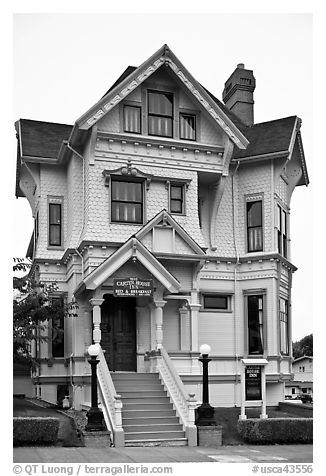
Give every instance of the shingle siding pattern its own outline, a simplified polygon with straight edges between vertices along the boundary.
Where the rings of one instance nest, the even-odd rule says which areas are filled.
[[[103,170],[114,170],[120,168],[122,164],[118,162],[97,161],[94,166],[89,167],[87,173],[87,193],[86,208],[87,224],[83,238],[87,240],[109,241],[124,242],[132,235],[141,228],[141,225],[134,225],[115,223],[110,223],[110,189],[105,186],[104,179],[102,174]],[[199,225],[197,207],[197,180],[196,173],[179,170],[168,170],[169,177],[181,180],[191,178],[192,181],[186,193],[187,206],[187,216],[174,216],[183,228],[194,238],[196,242],[203,246],[203,239]],[[146,191],[146,223],[164,208],[168,209],[168,192],[164,183],[152,181],[149,190]],[[159,172],[157,168],[148,167],[139,167],[140,171],[145,173],[166,176],[167,171],[162,168]]]
[[[230,176],[226,178],[226,182],[223,194],[218,210],[217,214],[216,237],[216,241],[217,249],[215,254],[219,256],[227,256],[225,257],[235,256],[234,241],[233,237],[232,206],[232,185],[231,178]]]
[[[64,246],[66,245],[67,235],[67,184],[67,178],[65,168],[56,166],[43,165],[40,173],[41,189],[41,193],[39,211],[39,237],[36,257],[59,259],[63,254],[64,250],[48,249],[48,197],[63,197],[63,234]]]
[[[277,194],[281,200],[282,200],[283,204],[288,205],[287,201],[287,192],[288,186],[284,179],[281,177],[280,176],[277,190]]]
[[[263,194],[263,224],[264,252],[272,252],[272,236],[273,230],[272,215],[272,205],[271,188],[272,172],[269,164],[263,163],[240,168],[238,171],[237,182],[238,194],[236,206],[238,217],[238,228],[239,232],[238,239],[239,250],[241,254],[247,253],[246,244],[246,197]]]

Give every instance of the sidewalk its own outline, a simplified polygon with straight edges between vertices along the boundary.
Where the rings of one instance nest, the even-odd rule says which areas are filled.
[[[94,448],[81,447],[75,448],[53,447],[18,447],[13,449],[13,463],[94,463],[98,464],[105,463],[148,463],[205,462],[238,463],[313,463],[313,445],[242,445],[240,446],[223,446],[216,448],[194,447],[156,447]]]

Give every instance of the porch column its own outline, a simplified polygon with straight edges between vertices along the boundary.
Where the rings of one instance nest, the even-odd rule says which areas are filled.
[[[153,302],[155,309],[155,332],[156,350],[162,348],[163,340],[163,308],[166,303],[166,301],[161,300],[163,301],[155,301]]]
[[[190,348],[189,323],[189,310],[186,306],[182,306],[184,307],[179,308],[180,323],[180,350],[188,350],[188,352]]]
[[[101,318],[101,309],[100,307],[104,300],[105,299],[93,298],[89,300],[89,301],[93,308],[92,312],[93,316],[93,338],[94,344],[100,344],[101,338],[101,332],[100,328]]]
[[[191,351],[195,351],[195,352],[199,350],[198,341],[198,312],[201,307],[201,305],[196,303],[194,304],[190,303],[189,305],[190,311],[190,318],[191,344]]]

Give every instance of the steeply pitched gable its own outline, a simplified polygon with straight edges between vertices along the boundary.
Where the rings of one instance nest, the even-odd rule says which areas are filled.
[[[167,253],[174,254],[194,254],[200,256],[205,256],[205,252],[173,217],[164,209],[159,213],[136,233],[135,237],[149,248],[152,253],[163,254]]]
[[[240,131],[221,107],[192,76],[172,52],[166,44],[140,66],[133,71],[127,69],[116,82],[116,86],[109,90],[107,94],[91,108],[77,120],[72,133],[71,140],[76,140],[79,131],[88,129],[95,124],[134,90],[163,65],[170,68],[177,77],[193,96],[200,108],[205,110],[215,122],[230,138],[240,149],[244,148],[248,145],[248,141],[241,131]]]

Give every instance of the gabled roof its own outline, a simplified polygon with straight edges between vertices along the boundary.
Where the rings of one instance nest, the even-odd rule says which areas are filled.
[[[197,82],[173,53],[167,45],[163,45],[159,50],[133,71],[127,69],[123,74],[116,82],[116,86],[109,90],[107,94],[77,120],[71,135],[70,140],[73,142],[77,139],[79,131],[88,129],[95,124],[120,102],[125,98],[144,81],[148,78],[163,65],[169,67],[176,76],[193,95],[194,99],[199,103],[230,138],[240,149],[244,148],[248,145],[248,141],[241,131],[237,128],[230,118],[212,98],[202,86]],[[119,80],[124,76],[123,81]]]
[[[72,130],[72,126],[70,125],[31,120],[21,119],[16,123],[16,127],[20,142],[20,152],[22,157],[27,158],[44,158],[57,159],[60,148],[63,141],[68,139]]]
[[[294,360],[293,363],[295,363],[301,361],[305,359],[312,359],[313,361],[313,356],[309,356],[305,355],[303,356],[302,356]]]
[[[165,226],[169,226],[176,230],[178,234],[195,254],[202,255],[206,256],[203,250],[184,229],[167,211],[168,210],[164,209],[160,212],[147,223],[134,235],[137,239],[141,241],[154,227],[163,222]]]
[[[249,140],[249,144],[245,151],[237,148],[234,151],[233,158],[240,159],[247,157],[251,157],[279,152],[289,152],[289,149],[294,128],[297,120],[297,116],[290,116],[290,117],[264,122],[255,124],[246,128],[246,136]]]
[[[291,158],[292,153],[296,145],[299,152],[303,175],[301,182],[297,185],[308,185],[309,180],[300,132],[301,120],[296,116],[291,116],[279,119],[255,124],[245,129],[246,136],[249,140],[249,144],[246,150],[241,150],[235,146],[232,158],[233,161],[252,159],[274,156]]]
[[[100,286],[124,264],[131,259],[136,259],[167,289],[174,294],[179,291],[181,287],[179,282],[153,255],[148,249],[144,247],[136,237],[132,237],[87,276],[83,280],[76,290],[75,295],[81,292],[83,289],[94,290]]]

